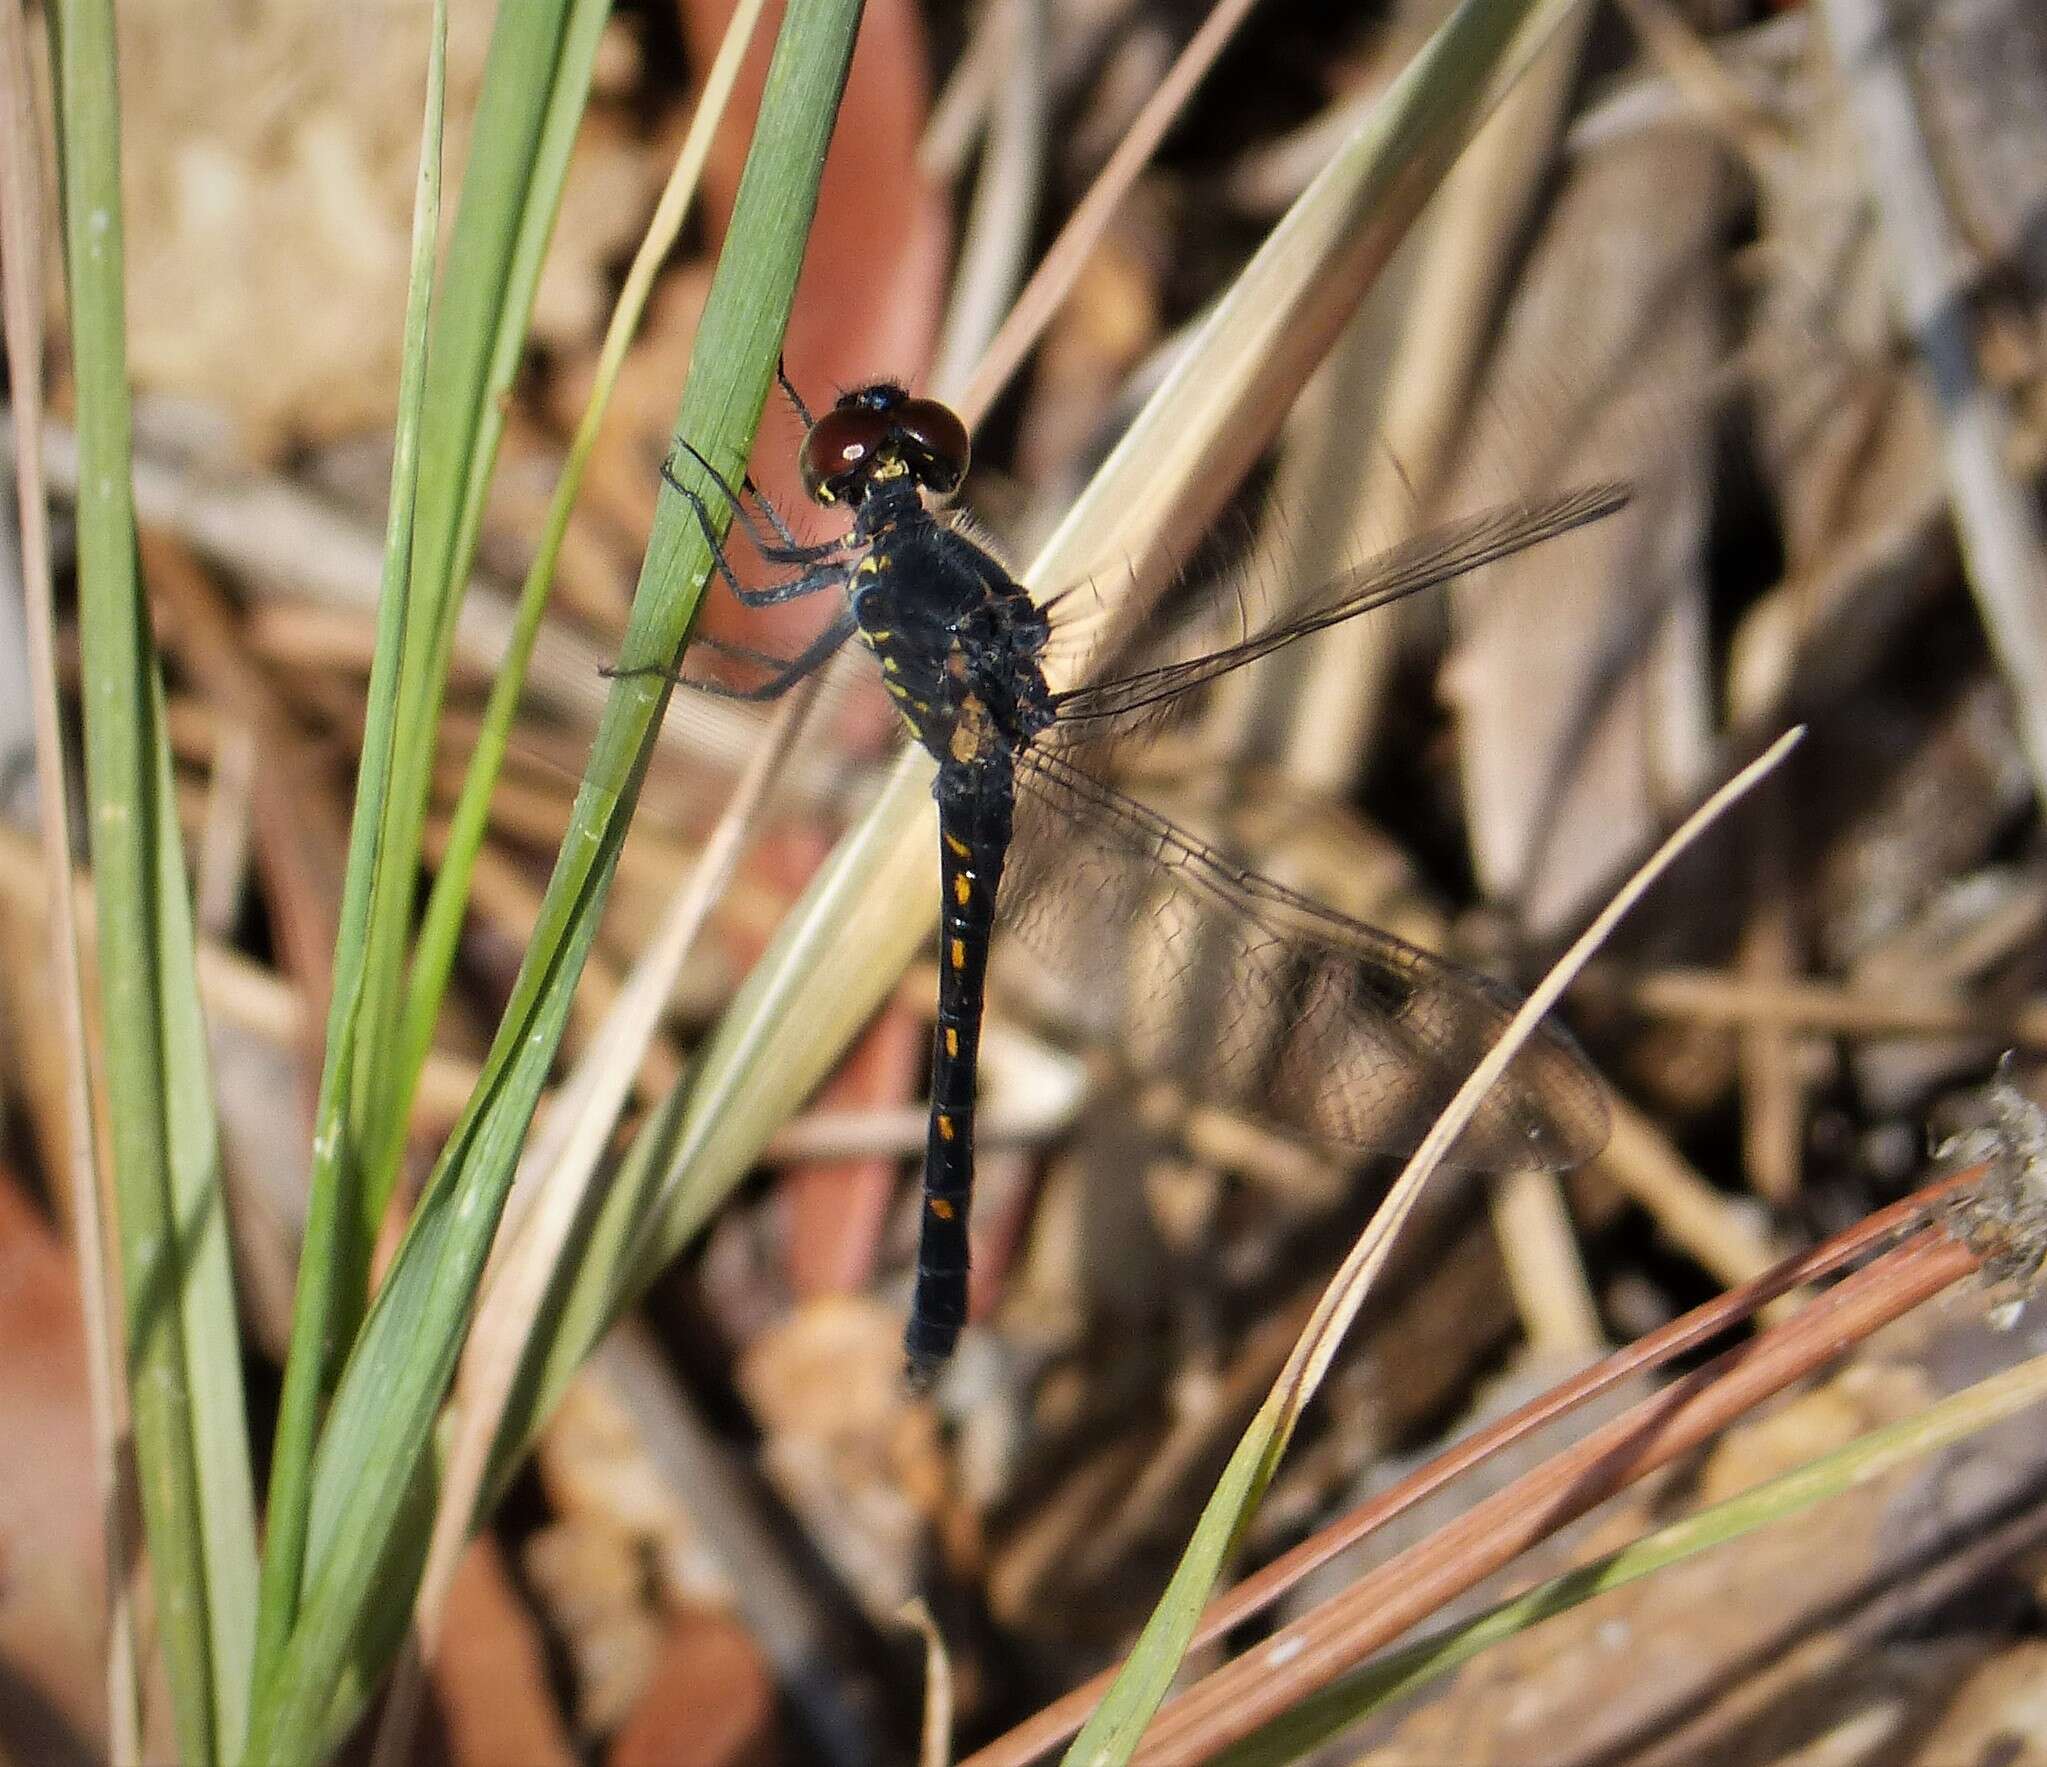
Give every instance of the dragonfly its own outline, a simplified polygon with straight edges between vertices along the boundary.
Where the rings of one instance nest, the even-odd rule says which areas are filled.
[[[1517,999],[1495,983],[1251,871],[1108,783],[1098,756],[1109,739],[1152,726],[1198,688],[1308,636],[1599,519],[1627,501],[1625,485],[1603,482],[1452,522],[1344,573],[1281,619],[1204,654],[1056,691],[1044,673],[1055,621],[986,546],[931,506],[959,489],[972,458],[967,427],[945,404],[884,380],[852,388],[816,418],[779,368],[778,377],[805,428],[799,471],[810,499],[851,519],[839,539],[807,545],[748,477],[737,488],[684,442],[662,473],[695,510],[727,587],[753,608],[838,589],[845,599],[828,626],[793,659],[736,650],[765,671],[751,687],[705,681],[664,666],[629,668],[749,701],[775,699],[854,641],[871,652],[907,732],[934,760],[942,902],[939,973],[917,1261],[904,1349],[910,1386],[927,1389],[954,1351],[967,1319],[977,1066],[990,947],[999,917],[1041,948],[1093,953],[1081,984],[1142,1070],[1176,1082],[1187,1096],[1247,1112],[1337,1151],[1409,1152],[1510,1018]],[[1602,1088],[1567,1033],[1547,1023],[1513,1060],[1451,1153],[1464,1168],[1567,1169],[1599,1151],[1609,1122]],[[1114,955],[1141,925],[1170,970],[1202,972],[1204,1013],[1190,1025],[1156,972],[1118,971]],[[706,497],[713,490],[781,581],[748,588],[733,569]],[[705,477],[699,492],[678,471],[685,454]]]

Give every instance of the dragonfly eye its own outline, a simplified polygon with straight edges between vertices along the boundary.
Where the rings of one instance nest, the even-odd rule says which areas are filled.
[[[818,503],[831,505],[853,493],[894,426],[891,416],[875,409],[843,405],[822,416],[810,429],[803,446],[800,465],[806,491]]]
[[[972,453],[966,426],[952,410],[936,400],[906,399],[892,414],[893,424],[906,445],[903,450],[920,484],[938,495],[950,494],[965,477]]]

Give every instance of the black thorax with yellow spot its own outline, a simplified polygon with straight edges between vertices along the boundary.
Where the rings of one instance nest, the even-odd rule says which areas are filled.
[[[862,506],[854,540],[866,548],[848,589],[860,637],[880,663],[885,685],[912,736],[940,763],[972,767],[1005,761],[1052,721],[1051,700],[1038,662],[1048,634],[1045,617],[1021,587],[1007,577],[978,545],[929,519],[912,485],[877,487]]]

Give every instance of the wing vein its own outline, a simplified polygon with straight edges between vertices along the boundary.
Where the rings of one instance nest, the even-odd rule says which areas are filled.
[[[1625,505],[1629,494],[1624,484],[1600,483],[1578,488],[1540,503],[1512,504],[1430,531],[1335,578],[1321,592],[1312,611],[1234,645],[1190,660],[1165,664],[1054,695],[1054,704],[1060,724],[1115,718],[1174,698],[1307,636],[1522,551],[1604,517]]]

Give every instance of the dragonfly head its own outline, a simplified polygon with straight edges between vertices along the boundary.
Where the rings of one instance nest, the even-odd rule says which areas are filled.
[[[801,468],[806,491],[825,507],[843,503],[857,510],[874,488],[906,482],[940,497],[954,491],[966,474],[971,448],[965,425],[949,408],[934,400],[912,397],[899,385],[882,381],[849,391],[811,427],[802,449]]]

